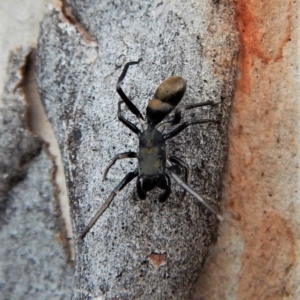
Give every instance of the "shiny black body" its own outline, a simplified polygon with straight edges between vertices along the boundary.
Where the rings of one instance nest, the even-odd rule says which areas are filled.
[[[137,191],[139,198],[144,199],[146,198],[146,193],[157,187],[166,190],[159,196],[159,201],[165,201],[170,193],[170,180],[165,172],[166,166],[166,147],[165,140],[161,132],[154,128],[150,127],[142,132],[139,138],[138,169],[139,175],[137,183]]]

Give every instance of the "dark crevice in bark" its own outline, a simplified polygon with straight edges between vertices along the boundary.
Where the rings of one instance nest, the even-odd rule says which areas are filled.
[[[60,189],[56,181],[57,167],[55,157],[49,150],[49,143],[43,140],[40,131],[40,126],[45,126],[45,124],[38,124],[42,120],[37,114],[43,114],[45,119],[47,118],[44,111],[35,76],[35,63],[36,51],[34,48],[26,57],[25,62],[21,69],[22,78],[21,79],[17,86],[23,92],[26,109],[25,112],[25,125],[28,131],[40,140],[41,146],[38,153],[31,152],[27,153],[21,157],[19,165],[25,165],[31,161],[36,156],[40,153],[43,145],[45,152],[52,163],[52,169],[49,175],[53,188],[53,195],[56,202],[56,209],[60,217],[60,238],[62,241],[67,258],[68,263],[74,268],[74,262],[72,256],[72,251],[67,232],[66,225],[61,212],[59,195]]]
[[[78,31],[82,36],[87,45],[92,44],[97,44],[97,40],[80,21],[73,13],[73,12],[71,8],[68,4],[66,0],[61,0],[61,8],[60,8],[63,15],[69,23],[76,27]]]
[[[13,65],[21,65],[20,69],[21,79],[18,83],[14,84],[17,78],[14,70],[8,69],[8,80],[3,94],[4,104],[1,114],[2,131],[1,134],[2,135],[1,142],[3,148],[1,155],[0,172],[2,179],[0,186],[0,226],[4,225],[6,212],[10,199],[9,194],[12,189],[26,178],[28,167],[31,161],[41,153],[42,147],[42,141],[35,136],[29,135],[27,134],[26,115],[22,100],[24,101],[23,89],[20,89],[21,93],[18,93],[19,89],[23,86],[23,81],[27,74],[28,65],[27,61],[30,54],[29,50],[28,54],[24,56],[22,62],[16,53],[11,53],[10,60]],[[18,51],[22,52],[23,48]]]

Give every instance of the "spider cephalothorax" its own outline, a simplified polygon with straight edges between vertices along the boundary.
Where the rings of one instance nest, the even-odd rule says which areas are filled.
[[[187,184],[189,169],[187,164],[179,158],[175,156],[168,156],[166,152],[166,141],[171,138],[177,135],[190,125],[206,123],[218,123],[218,120],[203,119],[191,121],[186,121],[167,133],[163,133],[164,129],[180,123],[184,111],[194,108],[209,105],[214,105],[215,103],[211,101],[188,105],[180,109],[176,109],[172,119],[159,125],[164,118],[176,107],[183,97],[186,90],[186,82],[182,77],[176,76],[169,77],[160,84],[153,97],[149,102],[146,111],[146,120],[137,108],[122,90],[121,84],[126,75],[128,69],[130,65],[138,64],[140,61],[127,62],[117,83],[117,91],[122,99],[118,104],[118,119],[139,137],[139,149],[138,153],[130,151],[118,154],[114,157],[104,172],[104,179],[111,167],[118,159],[129,158],[138,158],[138,166],[135,171],[128,173],[112,192],[101,208],[92,219],[80,237],[84,238],[97,220],[108,207],[118,192],[122,190],[130,181],[137,177],[137,193],[139,198],[145,199],[148,192],[157,187],[163,190],[159,196],[159,201],[163,202],[167,200],[171,192],[171,181],[168,172],[184,189],[181,199],[183,199],[187,191],[194,196],[206,206],[210,211],[219,216],[215,210],[208,204],[190,187]],[[123,102],[127,105],[128,109],[137,117],[142,126],[142,131],[135,125],[121,115],[121,106]],[[184,182],[177,176],[175,170],[181,166],[185,171]]]

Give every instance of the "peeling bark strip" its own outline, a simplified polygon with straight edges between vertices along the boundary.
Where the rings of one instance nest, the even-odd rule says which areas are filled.
[[[44,149],[48,157],[52,161],[53,167],[52,174],[50,179],[54,189],[54,197],[56,201],[56,208],[60,216],[61,230],[61,239],[68,257],[68,261],[72,266],[74,263],[74,247],[72,239],[67,238],[73,236],[68,198],[69,197],[62,197],[67,194],[65,181],[60,177],[64,177],[64,174],[60,175],[59,172],[63,173],[61,158],[56,138],[52,128],[46,116],[45,112],[38,90],[37,83],[35,77],[35,62],[36,52],[34,48],[27,56],[26,60],[21,70],[22,76],[18,86],[23,93],[26,109],[26,118],[25,116],[27,130],[35,136],[39,137],[40,141],[45,145]]]
[[[207,1],[182,3],[176,0],[167,2],[137,1],[133,2],[117,1],[79,1],[67,1],[72,15],[82,26],[67,22],[60,11],[50,7],[43,22],[39,44],[37,65],[39,86],[47,112],[58,138],[64,160],[74,223],[76,243],[76,267],[73,299],[191,299],[197,274],[203,263],[209,246],[217,237],[217,219],[203,207],[198,207],[190,196],[180,204],[181,189],[172,181],[173,192],[166,204],[157,203],[157,193],[153,193],[144,201],[137,199],[134,185],[130,184],[115,198],[110,207],[101,217],[83,242],[78,241],[79,234],[110,193],[126,174],[135,168],[128,160],[116,163],[110,172],[107,181],[102,182],[102,175],[110,159],[117,153],[137,150],[137,138],[117,120],[117,105],[119,98],[114,89],[122,68],[126,62],[143,58],[143,63],[129,71],[122,87],[143,114],[149,101],[161,81],[173,75],[181,76],[187,80],[187,91],[181,105],[210,101],[222,103],[217,109],[198,109],[186,114],[185,119],[190,120],[197,118],[222,119],[222,126],[196,125],[168,143],[169,152],[185,160],[191,167],[190,185],[204,197],[220,200],[221,179],[227,147],[226,136],[226,127],[234,84],[237,41],[234,29],[234,11],[231,1]],[[98,41],[97,45],[87,42],[79,27],[84,29]],[[125,117],[136,124],[136,119],[126,110]]]
[[[27,173],[28,164],[32,159],[40,154],[42,147],[41,140],[31,134],[28,129],[26,110],[24,98],[22,94],[23,90],[19,93],[15,92],[22,83],[22,77],[25,67],[26,57],[30,54],[31,48],[25,47],[20,49],[17,54],[12,54],[10,58],[11,66],[12,70],[8,69],[8,83],[5,87],[4,92],[2,96],[3,100],[3,108],[1,108],[0,121],[1,126],[0,141],[1,148],[0,167],[0,222],[3,223],[4,217],[6,211],[9,191],[17,184],[25,178]]]
[[[30,57],[33,49],[29,47],[22,47],[10,55],[7,72],[8,80],[2,95],[3,103],[0,112],[0,240],[2,241],[0,249],[0,289],[1,299],[69,299],[71,294],[72,272],[68,266],[62,244],[59,239],[61,231],[58,212],[55,203],[51,174],[53,170],[53,163],[47,156],[43,150],[43,143],[41,139],[31,133],[30,126],[32,116],[29,112],[29,98],[34,95],[30,89],[30,69],[32,69]]]

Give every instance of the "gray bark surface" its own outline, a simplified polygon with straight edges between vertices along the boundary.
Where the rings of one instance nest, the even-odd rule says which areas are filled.
[[[51,159],[46,155],[42,141],[31,133],[28,129],[27,111],[24,93],[20,86],[24,78],[24,66],[31,49],[27,47],[23,47],[18,51],[12,54],[9,61],[8,76],[8,82],[2,95],[3,103],[0,112],[0,198],[0,238],[1,242],[0,253],[0,298],[5,300],[24,299],[67,299],[71,297],[72,278],[73,272],[67,263],[67,258],[62,243],[59,238],[60,234],[60,221],[55,201],[52,180],[53,164]]]
[[[144,58],[140,64],[131,68],[124,82],[124,90],[143,113],[156,88],[162,80],[175,74],[184,77],[188,82],[187,92],[180,106],[211,100],[221,103],[216,107],[199,109],[185,114],[188,120],[201,118],[222,119],[221,125],[198,125],[188,129],[168,143],[168,151],[186,161],[191,167],[190,185],[204,197],[217,200],[210,204],[217,208],[221,195],[221,182],[227,146],[226,129],[235,77],[235,57],[237,49],[237,41],[234,25],[233,1],[168,2],[148,1],[131,2],[125,1],[68,1],[69,7],[75,17],[66,19],[56,8],[49,7],[42,24],[37,55],[37,75],[40,92],[48,115],[58,138],[64,161],[74,224],[76,264],[73,299],[191,299],[197,275],[203,264],[210,244],[217,239],[217,218],[195,202],[193,197],[187,196],[183,203],[179,203],[181,190],[172,180],[173,192],[165,204],[157,203],[157,192],[150,193],[145,201],[137,199],[134,183],[129,184],[114,200],[111,206],[101,217],[83,242],[77,238],[113,189],[129,171],[136,168],[136,161],[125,160],[117,163],[110,172],[106,181],[102,181],[103,172],[112,157],[117,153],[137,149],[137,137],[117,120],[117,104],[120,99],[114,89],[125,62]],[[133,122],[138,122],[125,108],[125,116]]]

